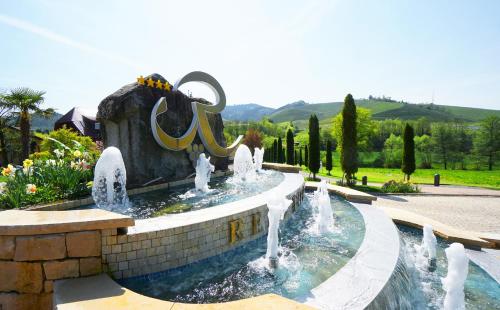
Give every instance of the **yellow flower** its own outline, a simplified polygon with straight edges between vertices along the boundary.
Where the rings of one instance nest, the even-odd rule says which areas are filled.
[[[32,166],[33,165],[33,161],[29,159],[25,159],[23,162],[23,166],[24,168],[28,168]]]
[[[86,183],[87,188],[92,188],[93,186],[93,181],[90,181]]]
[[[81,151],[77,150],[76,149],[73,153],[73,156],[77,158],[81,157],[82,155]]]
[[[26,193],[29,194],[33,194],[37,192],[37,188],[36,185],[32,184],[27,184],[26,189]]]
[[[13,175],[16,169],[15,169],[10,163],[7,167],[2,169],[2,175],[4,176],[8,176]]]

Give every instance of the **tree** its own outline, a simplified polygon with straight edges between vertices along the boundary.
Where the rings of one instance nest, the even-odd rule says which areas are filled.
[[[253,154],[255,147],[260,148],[262,145],[262,135],[260,131],[253,128],[249,128],[246,132],[244,137],[243,144],[247,145],[250,149]]]
[[[4,94],[0,94],[0,166],[5,166],[8,164],[7,147],[6,136],[7,132],[6,131],[9,125],[12,121],[13,113],[13,108],[10,103],[3,99]]]
[[[278,158],[277,162],[280,163],[284,163],[284,154],[283,150],[282,141],[281,137],[278,137],[278,143],[277,141],[278,149]]]
[[[403,141],[401,137],[391,134],[387,139],[384,144],[383,154],[384,160],[384,167],[389,168],[401,168],[401,162],[403,145]]]
[[[348,185],[353,185],[355,173],[358,171],[358,162],[357,139],[357,119],[356,106],[353,98],[351,94],[348,94],[345,99],[342,114],[342,128],[340,158],[343,175],[346,179]]]
[[[304,164],[308,169],[309,161],[309,154],[308,147],[306,144],[305,149],[304,156],[305,156],[304,160]]]
[[[361,108],[356,108],[356,127],[357,143],[357,147],[361,150],[367,151],[371,146],[373,138],[377,136],[375,130],[377,127],[376,122],[372,120],[371,111],[367,109]],[[342,134],[343,114],[339,113],[334,117],[333,122],[333,131],[332,129],[333,136],[338,142],[337,150],[341,153],[342,143]],[[389,136],[383,138],[382,143]]]
[[[488,169],[491,171],[495,162],[496,157],[500,154],[500,117],[496,116],[490,116],[482,121],[474,142],[474,146],[477,153],[483,156],[486,156],[488,161]]]
[[[453,169],[455,169],[455,165],[457,162],[460,163],[461,169],[465,169],[465,160],[466,156],[470,154],[473,144],[472,137],[466,125],[461,121],[457,121],[453,124],[452,133],[454,142],[451,148],[451,157],[453,164]]]
[[[450,153],[455,143],[453,134],[450,125],[445,123],[437,123],[432,126],[432,141],[435,146],[436,153],[438,154],[442,161],[445,169],[446,170],[448,166],[449,156],[450,158]]]
[[[294,165],[295,161],[294,150],[294,137],[293,132],[291,128],[289,128],[287,132],[286,139],[286,163],[290,165]]]
[[[294,165],[297,165],[298,163],[298,150],[294,150]]]
[[[303,148],[299,148],[298,151],[298,164],[300,168],[303,164],[302,149]]]
[[[19,112],[19,124],[21,132],[22,154],[22,158],[28,158],[30,151],[31,117],[31,112],[46,117],[48,117],[54,113],[54,109],[41,109],[39,106],[44,102],[44,91],[38,91],[27,88],[18,88],[10,90],[6,95],[2,96],[5,101]]]
[[[273,162],[275,162],[275,163],[279,162],[279,156],[278,145],[278,141],[276,138],[273,143]]]
[[[326,145],[326,170],[328,171],[328,175],[331,175],[331,173],[330,173],[333,167],[332,153],[332,149],[331,140],[327,140]]]
[[[415,147],[419,156],[420,160],[420,168],[424,168],[428,169],[432,168],[432,154],[434,146],[433,147],[432,141],[430,136],[424,134],[424,135],[420,136],[416,136],[414,140],[415,142]]]
[[[319,122],[317,117],[314,114],[310,116],[309,123],[309,169],[313,174],[313,179],[315,179],[316,173],[318,173],[320,166],[320,135]]]
[[[415,157],[415,151],[414,132],[413,128],[408,124],[406,124],[403,137],[403,149],[402,164],[401,169],[406,176],[406,180],[409,181],[410,179],[410,175],[414,172],[416,168]]]

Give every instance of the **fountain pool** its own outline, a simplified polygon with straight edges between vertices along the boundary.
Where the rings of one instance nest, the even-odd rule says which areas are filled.
[[[422,239],[422,232],[416,229],[398,225],[404,254],[403,260],[407,270],[411,295],[406,297],[413,309],[443,309],[444,301],[446,293],[443,289],[441,279],[447,277],[447,269],[448,263],[445,251],[451,244],[442,239],[437,238],[436,256],[436,271],[430,271],[426,266],[422,266],[417,263],[418,257],[420,255],[418,247]],[[464,285],[465,301],[465,309],[500,309],[500,283],[497,282],[481,268],[470,260],[468,266],[468,274]]]
[[[204,193],[193,189],[193,185],[191,184],[130,196],[128,204],[122,205],[113,205],[108,210],[133,217],[137,219],[142,219],[159,216],[170,213],[179,213],[194,210],[202,209],[238,200],[256,195],[276,186],[284,180],[283,174],[273,170],[265,170],[255,174],[254,180],[243,181],[235,176],[223,177],[212,179],[209,185],[210,191]],[[97,208],[97,205],[93,204],[80,208]]]
[[[267,243],[265,236],[249,242],[231,251],[177,268],[144,276],[135,277],[119,280],[122,285],[147,296],[178,302],[199,303],[220,302],[240,299],[269,293],[273,293],[302,302],[307,302],[311,295],[311,291],[336,274],[361,251],[361,245],[365,237],[365,229],[363,217],[355,207],[338,197],[330,195],[335,221],[334,227],[330,232],[322,233],[320,228],[321,214],[318,206],[312,202],[315,194],[308,192],[294,215],[280,226],[280,242],[278,253],[277,267],[272,269],[266,256]],[[397,265],[385,287],[367,307],[371,309],[443,309],[445,294],[440,280],[447,275],[447,261],[444,251],[450,244],[438,238],[436,248],[436,269],[431,269],[418,263],[421,255],[422,231],[398,225],[401,246]],[[466,309],[500,309],[500,285],[482,269],[471,261],[468,266],[468,274],[465,284],[465,301]]]
[[[278,252],[277,268],[270,268],[266,253],[267,246],[265,236],[245,244],[235,250],[175,269],[155,274],[121,280],[121,284],[144,295],[168,300],[194,303],[217,302],[233,300],[269,293],[274,293],[303,302],[308,297],[310,290],[323,282],[343,266],[355,254],[363,239],[365,230],[362,215],[352,205],[332,195],[331,200],[334,205],[335,229],[325,234],[319,233],[319,209],[311,207],[312,194],[306,194],[302,203],[293,216],[281,224],[280,241]]]

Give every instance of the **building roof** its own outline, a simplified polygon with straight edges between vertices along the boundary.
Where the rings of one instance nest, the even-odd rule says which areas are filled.
[[[71,128],[77,131],[82,135],[89,136],[95,140],[99,135],[99,131],[96,127],[96,118],[95,113],[90,112],[78,107],[74,107],[68,112],[64,115],[58,120],[56,122],[54,126],[54,130],[59,129],[66,125],[66,127]]]

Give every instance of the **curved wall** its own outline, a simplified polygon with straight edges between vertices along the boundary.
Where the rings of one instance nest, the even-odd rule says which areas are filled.
[[[266,234],[268,224],[267,215],[266,196],[272,192],[278,191],[283,193],[293,201],[284,217],[289,217],[303,199],[304,185],[303,177],[298,174],[284,173],[285,178],[278,186],[264,193],[237,201],[200,210],[135,221],[135,226],[129,228],[126,234],[112,234],[102,238],[102,253],[104,270],[111,273],[114,278],[118,279],[149,274],[185,265],[205,258],[223,253]]]

